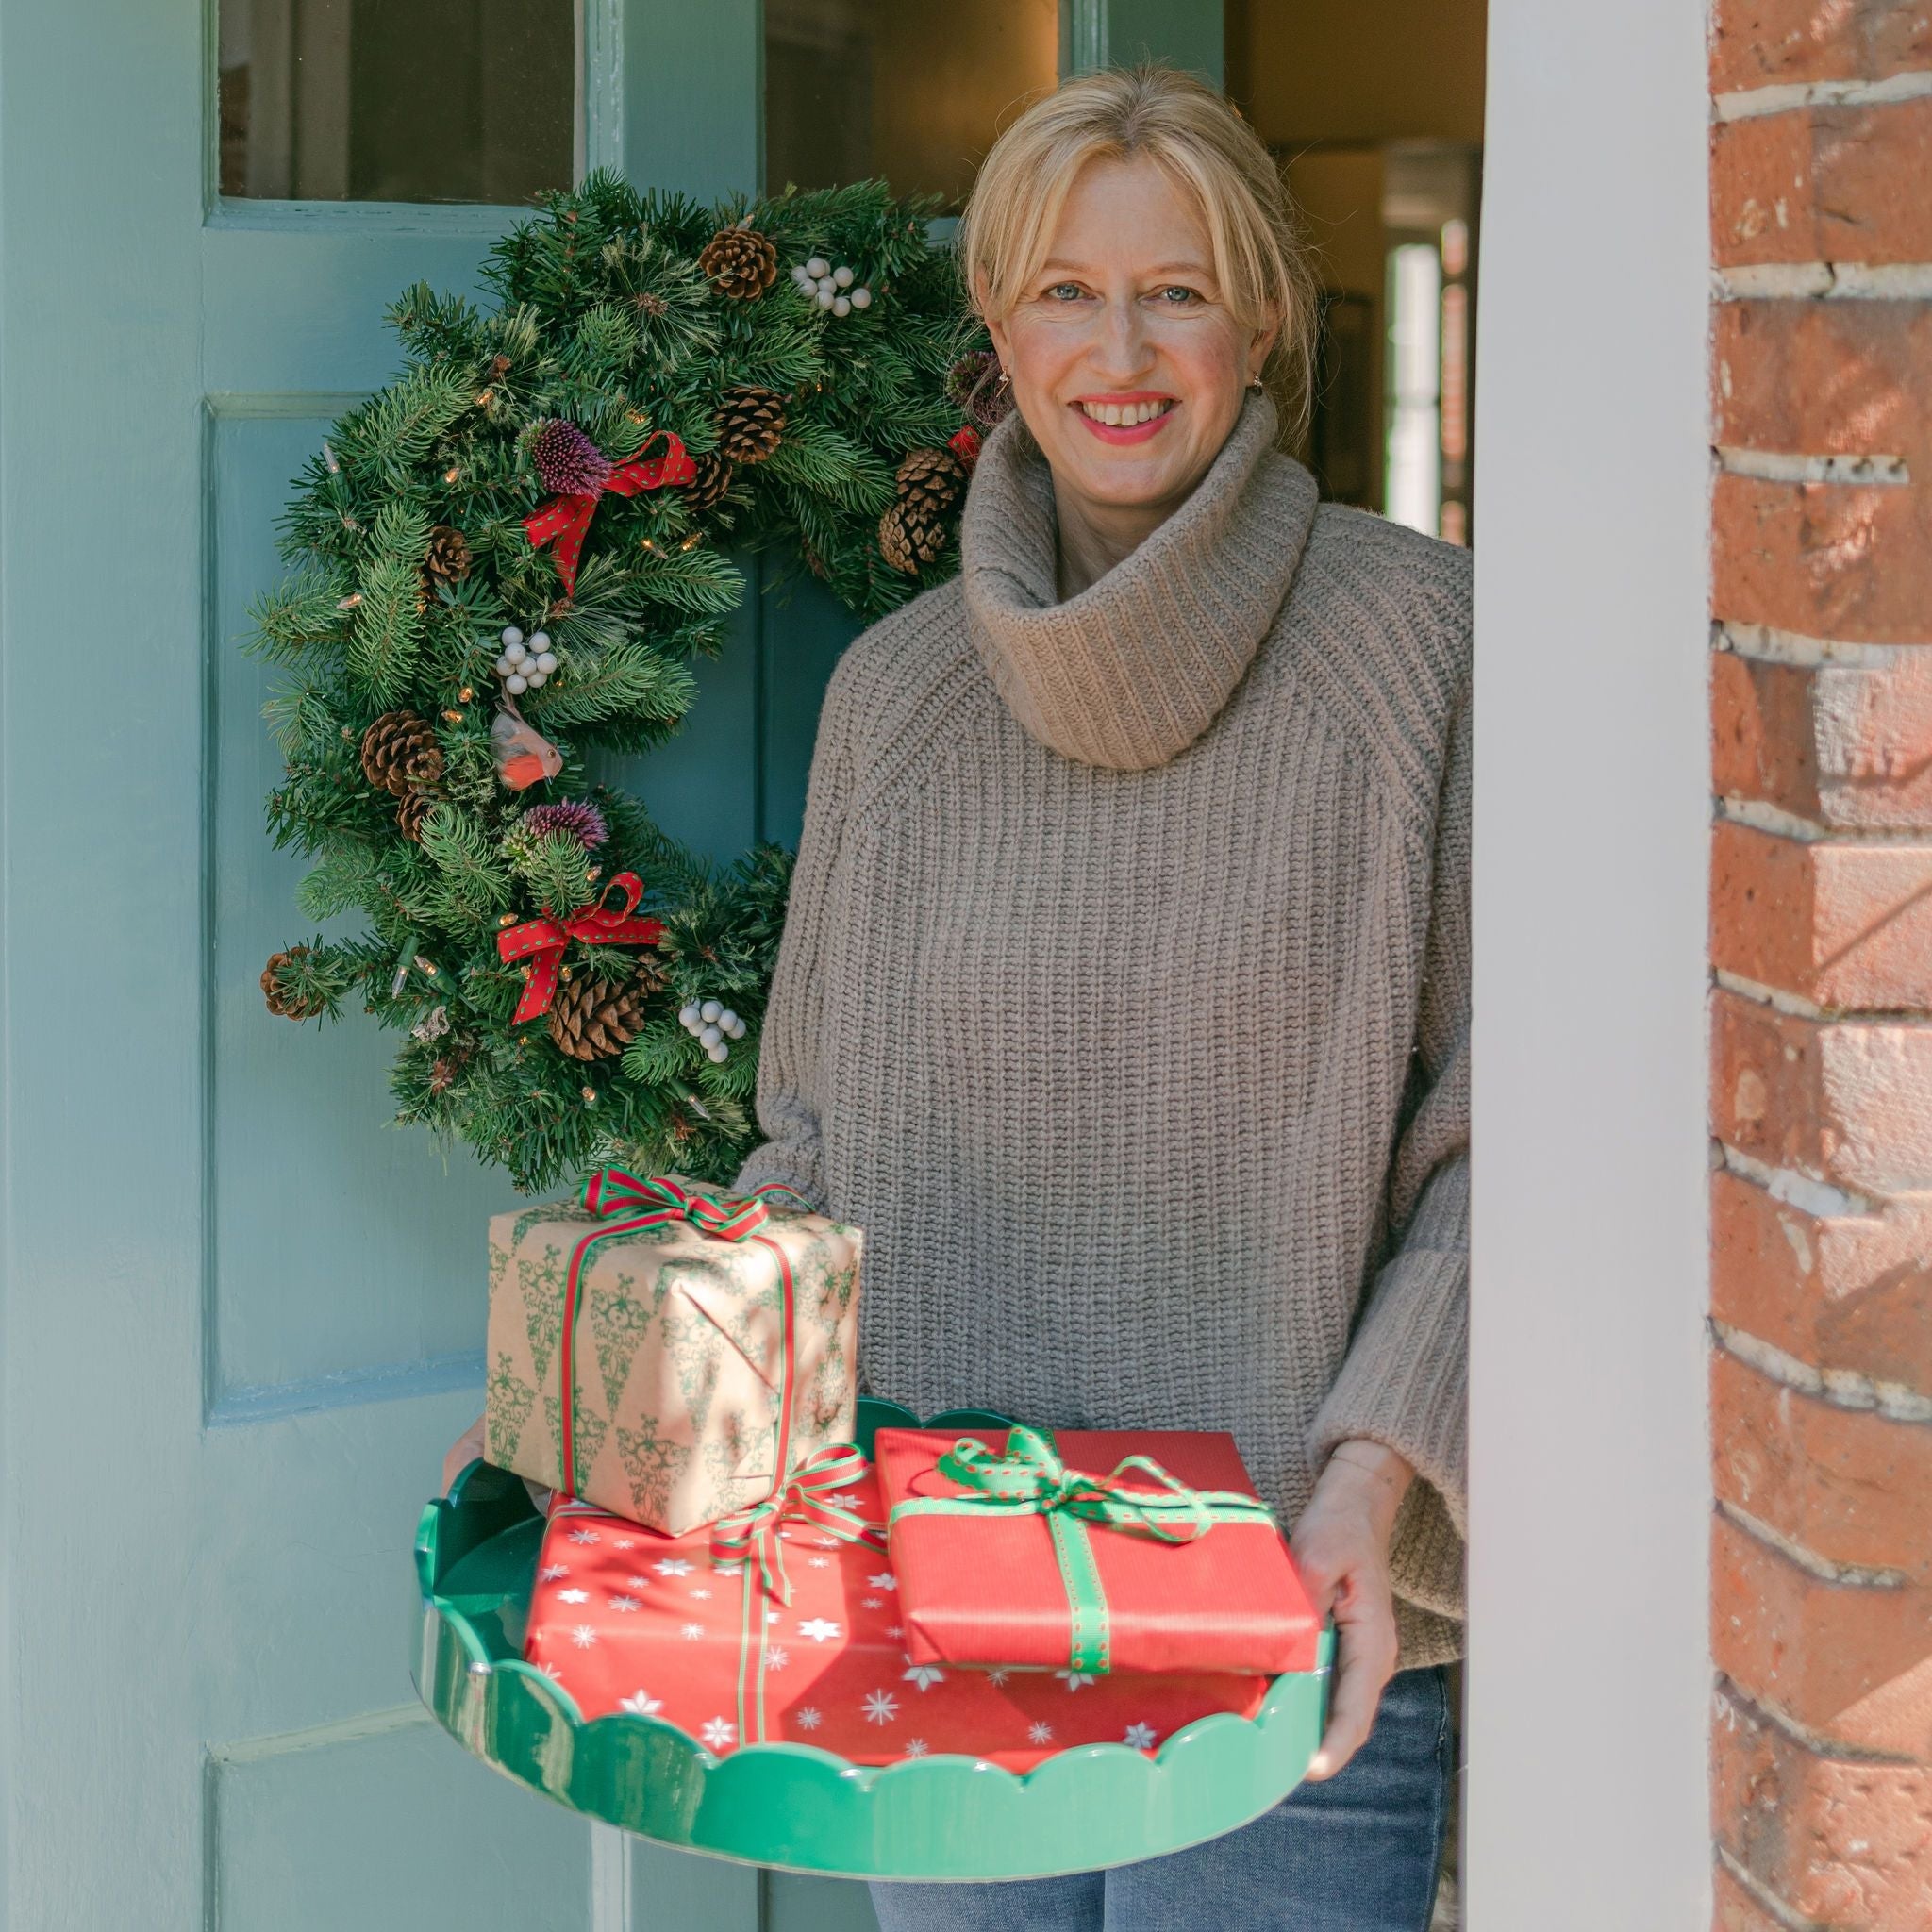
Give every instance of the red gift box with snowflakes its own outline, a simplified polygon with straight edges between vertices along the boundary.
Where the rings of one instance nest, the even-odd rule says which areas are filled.
[[[879,1765],[930,1754],[961,1754],[1021,1773],[1067,1747],[1106,1741],[1154,1752],[1183,1725],[1220,1711],[1252,1719],[1271,1682],[1265,1675],[1204,1673],[1102,1677],[1077,1671],[961,1670],[909,1657],[898,1577],[881,1550],[799,1520],[774,1530],[791,1601],[768,1589],[763,1563],[732,1550],[716,1549],[709,1530],[671,1539],[576,1502],[557,1507],[545,1530],[525,1634],[525,1656],[569,1695],[585,1721],[626,1711],[674,1723],[720,1757],[751,1741],[817,1745],[858,1764]],[[870,1469],[841,1493],[841,1507],[874,1524],[883,1517],[875,1477]]]
[[[879,1430],[874,1446],[895,1572],[901,1582],[905,1648],[913,1664],[1092,1668],[1118,1674],[1184,1671],[1290,1673],[1315,1669],[1321,1628],[1277,1524],[1257,1496],[1233,1438],[1224,1432],[1052,1430],[1021,1426],[963,1437],[957,1431],[892,1428]]]

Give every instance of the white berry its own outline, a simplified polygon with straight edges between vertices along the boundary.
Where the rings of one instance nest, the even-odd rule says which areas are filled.
[[[826,311],[831,309],[836,299],[834,292],[827,289],[820,289],[815,297],[816,305]]]
[[[531,689],[541,688],[547,680],[547,674],[534,667],[528,668],[525,677],[526,686]]]
[[[493,668],[496,675],[500,677],[506,677],[510,675],[514,668],[513,662],[505,655],[496,660]]]
[[[714,1063],[722,1063],[728,1058],[729,1048],[720,1041],[707,1048],[708,1058]]]
[[[849,266],[840,265],[832,271],[832,279],[841,290],[850,288],[856,278],[854,272]]]
[[[816,281],[829,272],[830,265],[823,257],[813,256],[805,264],[805,272]]]
[[[516,625],[508,625],[501,631],[500,643],[506,647],[522,644],[524,641],[524,633]]]
[[[725,1033],[729,1034],[739,1023],[739,1018],[733,1010],[727,1008],[722,1008],[717,1017],[717,1023]]]
[[[546,632],[540,629],[530,635],[527,641],[529,650],[534,654],[542,652],[550,648],[551,641]]]
[[[529,655],[527,647],[522,641],[508,644],[503,655],[514,664],[521,664]]]
[[[842,294],[834,299],[832,306],[832,310],[835,316],[843,317],[851,312],[852,305],[849,299]]]
[[[697,1036],[701,1043],[708,1049],[717,1046],[721,1041],[724,1036],[716,1024],[706,1024]]]
[[[513,674],[505,680],[505,688],[512,695],[522,695],[528,688],[527,680],[522,675]]]
[[[695,1003],[689,1003],[679,1011],[678,1018],[681,1024],[688,1030],[694,1032],[701,1022],[699,1006]]]
[[[717,1021],[724,1009],[721,1001],[714,998],[703,1001],[700,1008],[702,1017],[707,1024]]]
[[[853,307],[860,310],[870,307],[873,298],[870,290],[862,285],[852,289],[850,298]]]
[[[537,669],[546,675],[557,669],[558,659],[554,652],[545,650],[539,653],[535,660]]]

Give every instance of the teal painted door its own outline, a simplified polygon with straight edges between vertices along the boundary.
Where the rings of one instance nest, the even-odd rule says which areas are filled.
[[[275,762],[258,715],[265,679],[240,649],[248,600],[274,575],[273,527],[289,479],[340,409],[393,368],[381,308],[408,282],[470,287],[502,210],[383,203],[225,202],[219,194],[214,0],[0,1],[0,718],[4,1255],[0,1434],[0,1932],[513,1932],[581,1926],[599,1932],[861,1932],[872,1917],[859,1889],[758,1874],[624,1842],[491,1776],[425,1722],[408,1687],[410,1532],[445,1445],[479,1407],[483,1220],[509,1196],[502,1179],[417,1136],[387,1132],[384,1045],[353,1025],[328,1041],[266,1017],[256,982],[266,953],[296,933],[295,862],[269,849],[258,817]],[[758,0],[581,0],[580,158],[707,195],[760,183],[762,42]],[[672,829],[722,854],[796,832],[819,692],[852,625],[806,585],[786,608],[754,595],[684,737],[632,774]],[[1068,0],[1061,43],[1106,55],[1108,6]],[[1201,33],[1219,5],[1175,0],[1166,16]]]

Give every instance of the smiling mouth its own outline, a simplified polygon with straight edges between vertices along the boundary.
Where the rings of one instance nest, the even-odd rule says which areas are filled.
[[[1106,403],[1096,399],[1076,398],[1073,406],[1090,421],[1110,426],[1134,426],[1167,414],[1175,407],[1175,399],[1168,397]]]

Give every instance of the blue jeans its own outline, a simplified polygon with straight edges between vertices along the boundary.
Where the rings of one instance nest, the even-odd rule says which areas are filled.
[[[1386,1689],[1373,1733],[1358,1754],[1332,1780],[1300,1787],[1272,1811],[1224,1837],[1180,1852],[1103,1872],[1043,1879],[985,1884],[874,1883],[870,1890],[881,1932],[1427,1932],[1436,1893],[1453,1750],[1445,1672],[1433,1668],[1399,1673]]]

